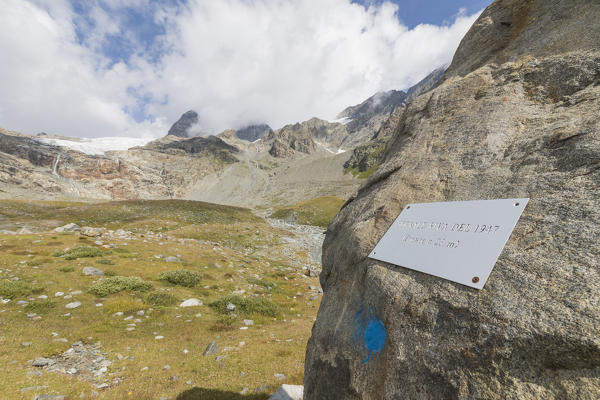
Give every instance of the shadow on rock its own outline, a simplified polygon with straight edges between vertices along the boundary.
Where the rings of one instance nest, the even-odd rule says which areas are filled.
[[[238,393],[213,389],[208,389],[195,387],[179,394],[176,399],[179,400],[266,400],[269,396],[263,393],[255,394],[242,395]]]

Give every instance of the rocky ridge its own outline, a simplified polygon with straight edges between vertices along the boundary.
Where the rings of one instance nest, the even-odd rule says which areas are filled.
[[[386,149],[383,163],[331,223],[325,240],[321,281],[325,294],[308,344],[305,368],[305,399],[373,399],[396,398],[427,399],[533,399],[598,398],[600,394],[599,268],[600,128],[597,111],[600,107],[600,55],[596,38],[600,36],[600,4],[593,1],[555,1],[497,0],[482,13],[459,47],[441,85],[409,103]],[[528,197],[532,198],[482,291],[417,272],[366,258],[406,203],[501,198]],[[365,329],[373,322],[379,329],[377,351],[370,351],[372,331]]]

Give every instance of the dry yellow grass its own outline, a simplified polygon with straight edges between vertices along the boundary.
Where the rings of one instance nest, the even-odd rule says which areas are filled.
[[[277,231],[243,211],[236,210],[241,216],[239,221],[236,214],[229,223],[220,217],[212,221],[206,209],[201,210],[207,224],[187,224],[180,215],[190,216],[190,203],[185,203],[183,212],[173,205],[167,213],[162,206],[161,221],[175,222],[169,238],[148,237],[139,229],[132,240],[98,238],[105,243],[115,243],[118,248],[106,249],[94,244],[94,239],[82,239],[76,234],[41,233],[30,235],[0,235],[0,281],[14,281],[15,277],[31,286],[33,292],[18,294],[9,302],[0,306],[0,389],[2,399],[30,399],[36,394],[61,394],[71,398],[90,398],[95,390],[99,399],[156,399],[161,398],[244,399],[264,399],[283,383],[302,384],[305,348],[319,303],[309,285],[318,286],[318,279],[304,276],[301,269],[282,264],[283,255],[277,254],[271,259],[265,257],[270,243],[277,249]],[[97,389],[89,382],[64,374],[45,372],[39,376],[27,373],[41,370],[31,366],[28,361],[40,356],[49,357],[61,354],[77,341],[92,343],[100,342],[107,359],[113,361],[106,374],[109,383],[118,378],[121,382],[106,389]],[[138,277],[152,285],[151,291],[166,292],[181,300],[198,297],[204,304],[198,307],[154,306],[143,301],[147,292],[125,291],[99,298],[87,290],[101,277],[83,276],[82,268],[93,265],[111,275]],[[282,311],[274,318],[258,314],[234,317],[221,315],[208,304],[235,293],[242,297],[268,299]],[[202,280],[194,287],[176,286],[158,279],[160,272],[181,268],[202,273]],[[97,263],[98,257],[70,260],[52,256],[54,252],[83,245],[97,247],[104,253],[102,259],[111,261],[112,265]],[[54,307],[39,306],[39,318],[28,318],[28,311],[17,301],[40,302],[39,295],[44,295],[54,302]],[[102,217],[103,223],[126,230],[140,227],[140,220],[134,219],[128,222]],[[203,358],[202,353],[211,340],[216,341],[221,352]],[[179,256],[181,263],[169,263],[154,256]],[[57,292],[69,293],[82,290],[71,299],[53,296]],[[253,319],[255,324],[241,331],[243,317]],[[187,233],[197,233],[202,240],[180,240]],[[83,305],[71,310],[65,308],[66,303],[80,301]],[[36,218],[35,205],[28,207],[28,219]],[[21,393],[21,389],[35,386],[43,388]],[[69,211],[61,210],[63,223],[72,222],[64,217]],[[125,330],[138,317],[134,331]],[[275,373],[286,375],[283,381],[274,377]],[[215,361],[216,355],[226,355],[226,359]],[[237,393],[248,387],[248,394],[243,396]],[[256,388],[264,388],[260,393],[253,393]],[[143,317],[135,313],[144,309]],[[106,203],[112,211],[115,204]],[[11,222],[19,218],[11,215]],[[132,315],[134,320],[123,320]]]

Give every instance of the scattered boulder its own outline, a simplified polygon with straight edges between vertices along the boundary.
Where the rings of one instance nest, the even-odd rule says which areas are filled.
[[[181,262],[179,258],[174,256],[169,256],[162,259],[166,262],[170,262],[179,263]]]
[[[78,301],[74,302],[72,302],[65,305],[66,308],[69,309],[74,309],[80,307],[82,303]]]
[[[301,385],[290,385],[284,384],[271,396],[270,396],[268,400],[303,400],[303,395],[304,387]]]
[[[245,319],[242,321],[243,325],[248,326],[252,326],[254,325],[254,321],[252,320]]]
[[[52,395],[42,394],[40,395],[36,395],[34,398],[33,396],[33,400],[65,400],[67,396],[63,395]]]
[[[73,223],[70,223],[63,226],[55,228],[53,231],[58,233],[67,232],[71,232],[80,231],[81,229],[77,224]]]
[[[85,226],[87,227],[82,227],[80,230],[80,235],[94,238],[102,235],[102,229],[98,228],[89,227]]]
[[[105,273],[101,270],[91,266],[88,266],[83,268],[83,274],[87,276],[103,276],[104,274]]]
[[[199,306],[203,305],[203,302],[200,300],[195,298],[191,298],[182,302],[179,306],[180,307],[192,307]]]
[[[203,356],[207,356],[215,354],[219,352],[219,350],[218,346],[215,341],[211,341],[208,345],[204,352],[203,351]]]
[[[32,363],[32,366],[37,367],[45,367],[45,366],[54,364],[55,362],[53,359],[41,357],[37,357],[39,358],[35,358]]]

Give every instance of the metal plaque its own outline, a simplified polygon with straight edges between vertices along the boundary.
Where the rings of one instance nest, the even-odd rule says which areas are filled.
[[[370,254],[369,257],[439,277],[478,289],[483,288],[500,254],[518,221],[529,199],[517,199],[485,200],[409,204],[403,210]]]

